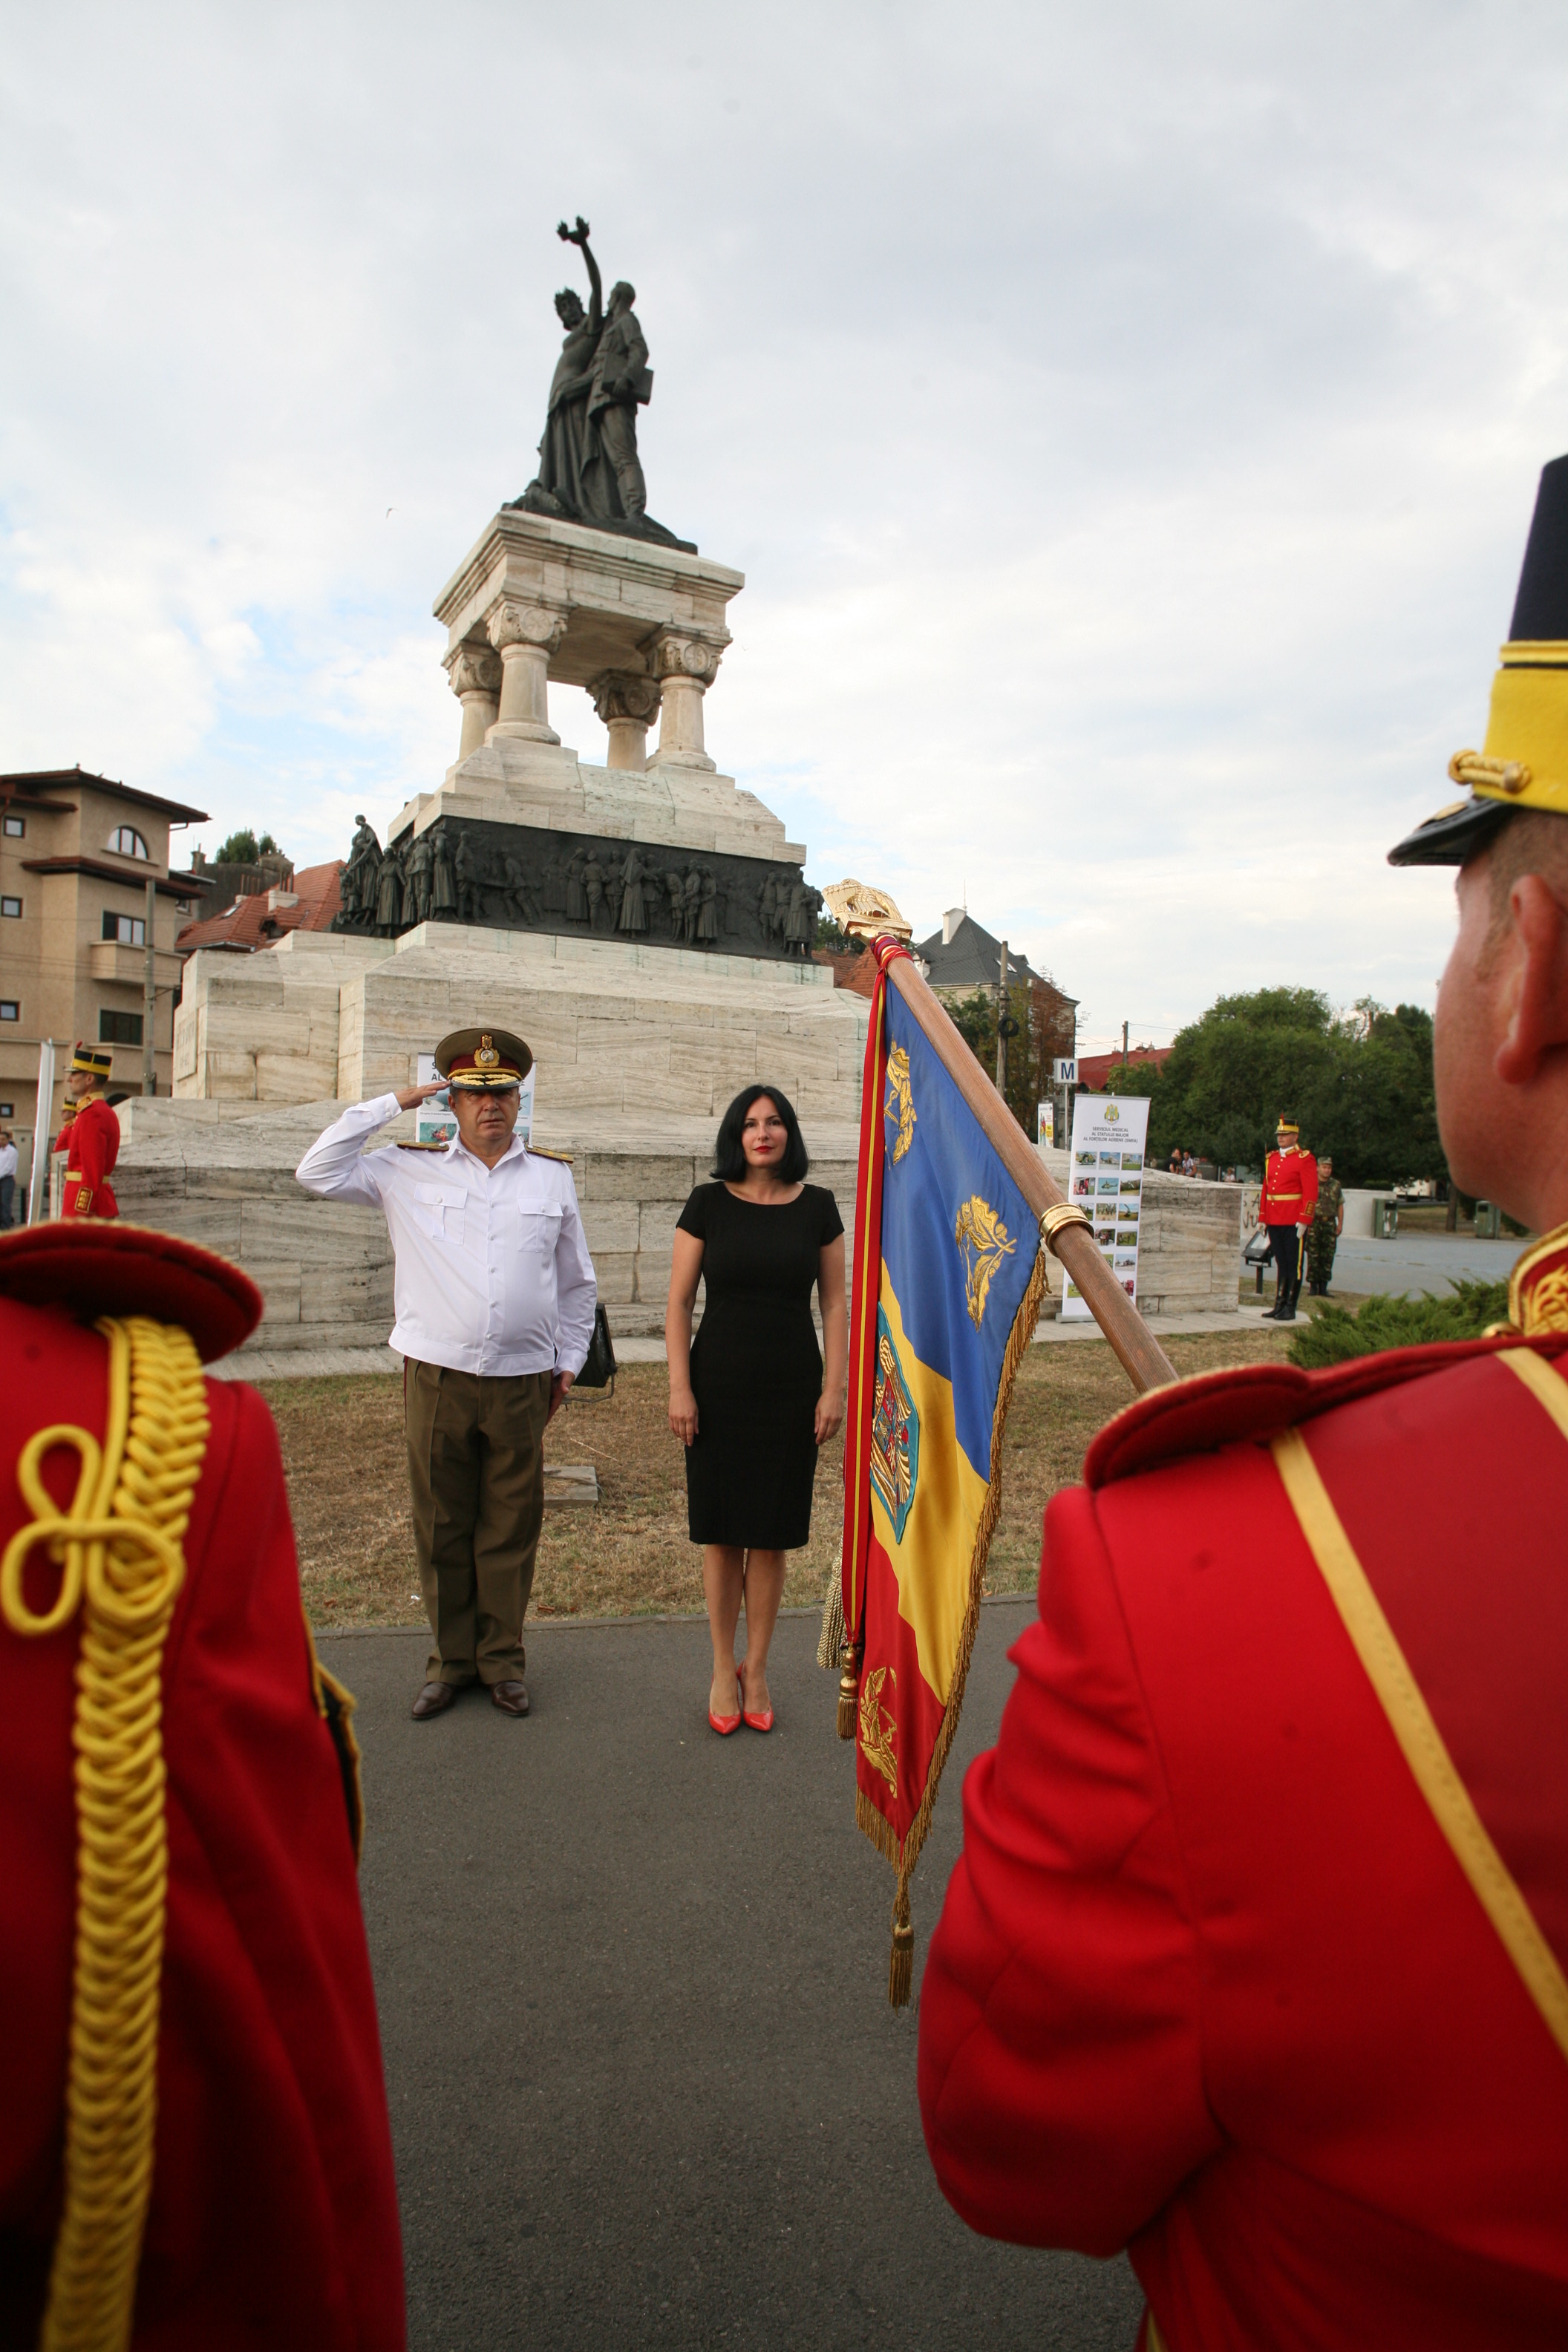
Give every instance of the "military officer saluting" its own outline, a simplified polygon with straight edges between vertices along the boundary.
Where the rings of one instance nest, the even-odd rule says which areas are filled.
[[[1301,1277],[1302,1239],[1314,1213],[1318,1194],[1318,1171],[1313,1156],[1300,1150],[1298,1124],[1282,1114],[1279,1121],[1275,1150],[1268,1153],[1260,1206],[1260,1220],[1268,1230],[1277,1272],[1277,1299],[1264,1319],[1294,1320]]]
[[[1468,793],[1396,846],[1393,862],[1457,865],[1459,928],[1436,1002],[1435,1053],[1438,1126],[1455,1184],[1497,1202],[1541,1236],[1514,1266],[1507,1326],[1480,1339],[1385,1351],[1313,1372],[1274,1363],[1207,1373],[1146,1394],[1114,1418],[1090,1445],[1083,1482],[1048,1505],[1037,1622],[1021,1637],[998,1746],[966,1779],[963,1846],[921,1988],[920,2095],[928,2145],[947,2197],[973,2226],[1017,2242],[1129,2253],[1149,2297],[1144,2352],[1558,2352],[1568,2341],[1568,1630],[1563,1563],[1568,1515],[1568,458],[1546,467],[1484,754],[1459,753],[1449,770]]]
[[[68,1108],[54,1150],[68,1153],[61,1211],[64,1218],[92,1217],[110,1219],[118,1217],[118,1203],[107,1180],[116,1164],[121,1139],[118,1120],[106,1097],[112,1057],[109,1052],[77,1043],[65,1083]]]
[[[416,1552],[435,1645],[412,1713],[420,1720],[446,1711],[463,1686],[479,1680],[505,1714],[529,1712],[522,1633],[543,1508],[542,1447],[544,1430],[585,1360],[593,1331],[596,1287],[569,1165],[516,1136],[521,1085],[533,1060],[525,1042],[499,1028],[459,1030],[442,1040],[434,1057],[440,1078],[352,1107],[308,1150],[295,1173],[312,1193],[380,1207],[387,1221],[395,1256],[395,1318],[389,1343],[405,1358],[405,1407]],[[391,1119],[447,1087],[458,1132],[443,1150],[365,1148]]]

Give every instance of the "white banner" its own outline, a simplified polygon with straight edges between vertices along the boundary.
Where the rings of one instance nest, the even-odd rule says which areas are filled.
[[[1128,1296],[1136,1301],[1138,1252],[1145,1149],[1150,1108],[1148,1097],[1119,1097],[1079,1094],[1074,1100],[1068,1197],[1090,1216],[1097,1244]],[[1064,1276],[1063,1319],[1089,1318],[1089,1308],[1070,1279]]]
[[[1055,1150],[1055,1107],[1053,1099],[1037,1102],[1037,1148],[1042,1151]]]
[[[447,1093],[429,1097],[416,1107],[416,1139],[421,1142],[448,1142],[457,1131],[456,1121]],[[521,1087],[521,1102],[516,1131],[526,1146],[531,1141],[537,1072],[537,1065],[531,1066]],[[422,1086],[435,1082],[438,1076],[433,1055],[418,1055],[416,1083]]]
[[[56,1078],[56,1046],[52,1038],[40,1041],[38,1078],[26,1216],[26,1223],[37,1223],[52,1213],[50,1183],[51,1150],[53,1137],[53,1096]]]

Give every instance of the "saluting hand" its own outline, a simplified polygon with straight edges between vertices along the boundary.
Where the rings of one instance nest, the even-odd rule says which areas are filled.
[[[395,1097],[401,1109],[408,1110],[433,1096],[444,1091],[448,1082],[443,1078],[437,1078],[434,1082],[398,1090]]]

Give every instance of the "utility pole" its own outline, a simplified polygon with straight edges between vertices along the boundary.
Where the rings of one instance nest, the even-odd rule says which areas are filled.
[[[999,982],[995,1082],[997,1091],[1005,1098],[1006,1043],[1004,1026],[1006,1017],[1009,958],[1007,941],[1001,942],[999,964]]]
[[[155,1041],[156,993],[154,931],[156,907],[156,878],[149,876],[145,887],[142,1064],[142,1093],[145,1097],[155,1096]]]
[[[1128,1058],[1130,1024],[1124,1020],[1123,1026],[1122,1047],[1122,1065],[1126,1065]]]

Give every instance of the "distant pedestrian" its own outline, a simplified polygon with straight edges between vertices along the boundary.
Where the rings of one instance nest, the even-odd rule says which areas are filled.
[[[0,1231],[8,1230],[16,1220],[14,1208],[18,1162],[18,1155],[13,1136],[9,1129],[0,1128]]]
[[[1184,1156],[1180,1146],[1173,1146],[1168,1165],[1168,1172],[1175,1177],[1184,1174]]]
[[[1318,1193],[1308,1237],[1309,1286],[1311,1296],[1328,1296],[1338,1238],[1342,1233],[1344,1213],[1342,1187],[1333,1176],[1331,1156],[1324,1155],[1318,1161]]]
[[[1184,1153],[1181,1172],[1185,1178],[1195,1178],[1197,1171],[1197,1163],[1194,1155],[1188,1151]]]

